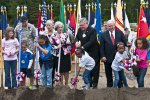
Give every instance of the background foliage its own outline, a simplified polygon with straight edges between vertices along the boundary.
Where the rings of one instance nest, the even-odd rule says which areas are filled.
[[[11,25],[13,25],[16,19],[16,9],[17,5],[26,5],[28,9],[29,18],[29,22],[36,25],[37,24],[38,8],[39,4],[43,3],[42,2],[42,0],[0,0],[0,6],[2,5],[7,7],[7,11],[8,23]],[[137,15],[139,12],[140,4],[140,0],[122,0],[127,3],[127,9],[126,9],[128,17],[129,17],[129,21],[132,22],[137,22]],[[111,2],[115,2],[118,0],[100,0],[101,4],[102,16],[102,20],[104,21],[110,19],[110,14]],[[60,0],[45,0],[47,4],[51,4],[51,3],[53,4],[54,18],[55,22],[57,20],[59,20],[59,12]],[[81,8],[83,13],[84,11],[85,13],[85,4],[88,3],[92,2],[93,1],[95,2],[96,0],[81,0],[82,8]],[[69,3],[74,4],[72,3],[77,3],[78,0],[64,0],[64,3],[65,5]],[[85,16],[84,12],[83,14],[82,12],[82,16]]]

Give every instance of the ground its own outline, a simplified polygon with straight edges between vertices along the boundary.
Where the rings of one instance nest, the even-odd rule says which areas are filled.
[[[139,88],[141,89],[136,88],[137,86],[136,81],[127,80],[130,88],[124,88],[118,89],[110,88],[106,88],[106,81],[105,74],[101,72],[99,82],[98,89],[93,90],[91,89],[87,91],[83,90],[81,90],[82,84],[82,78],[80,75],[79,78],[78,89],[70,89],[70,87],[62,86],[57,86],[52,89],[50,89],[40,86],[39,87],[37,90],[30,90],[22,88],[15,89],[11,90],[8,90],[0,89],[0,100],[150,100],[150,94],[149,96],[150,91],[149,86],[150,88],[150,83],[149,78],[150,80],[150,75],[146,75],[145,82],[145,87],[147,88]],[[72,73],[70,77],[74,77]]]

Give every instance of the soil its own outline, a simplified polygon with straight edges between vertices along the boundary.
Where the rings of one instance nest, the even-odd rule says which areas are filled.
[[[150,100],[150,94],[149,96],[150,90],[150,83],[149,81],[150,75],[146,75],[145,82],[145,87],[147,88],[137,88],[137,85],[135,79],[134,81],[128,80],[128,83],[130,88],[124,88],[118,89],[110,88],[106,88],[106,81],[105,74],[101,74],[100,77],[98,89],[92,89],[85,91],[87,90],[81,90],[82,83],[82,81],[83,83],[81,75],[79,78],[78,89],[70,89],[71,85],[69,85],[70,87],[61,86],[57,86],[52,89],[40,86],[39,87],[37,90],[30,90],[23,88],[20,87],[20,88],[9,90],[5,90],[1,88],[0,89],[0,100]]]

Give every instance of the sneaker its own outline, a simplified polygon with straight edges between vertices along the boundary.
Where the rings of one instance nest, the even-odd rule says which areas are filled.
[[[12,87],[12,89],[17,89],[17,87]]]
[[[4,87],[5,90],[8,90],[8,87]]]
[[[5,90],[11,89],[11,87],[4,87]]]
[[[83,86],[83,90],[89,90],[90,88],[90,84],[86,84],[84,88]]]

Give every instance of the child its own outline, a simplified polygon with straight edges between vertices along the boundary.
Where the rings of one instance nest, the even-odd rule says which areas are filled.
[[[27,50],[27,42],[25,41],[24,40],[21,44],[21,50],[22,48],[21,53],[21,63],[20,61],[21,65],[20,63],[21,67],[20,65],[20,71],[24,73],[25,75],[26,76],[30,78],[30,85],[33,85],[31,84],[32,80],[31,78],[32,74],[31,67],[33,62],[32,53],[28,48]],[[23,86],[25,86],[26,78],[25,76],[24,78],[20,85]]]
[[[135,44],[136,48],[135,49],[135,55],[139,56],[138,57],[138,59],[136,59],[137,65],[139,69],[139,76],[137,78],[138,87],[144,87],[144,78],[146,74],[148,65],[148,54],[147,56],[148,52],[147,49],[149,45],[148,46],[148,41],[144,38],[138,38],[137,40],[136,38]]]
[[[117,52],[114,59],[112,63],[112,66],[111,66],[113,70],[115,78],[114,83],[114,88],[117,88],[118,87],[118,83],[120,79],[121,78],[125,87],[129,86],[127,84],[126,78],[124,74],[124,70],[122,69],[124,69],[123,64],[126,58],[127,59],[128,58],[127,53],[125,50],[125,48],[124,43],[120,42],[117,44]]]
[[[49,43],[49,41],[47,37],[43,35],[40,35],[39,37],[39,41],[38,39],[39,44],[35,44],[37,45],[35,46],[39,48],[39,53],[40,57],[39,59],[41,70],[41,74],[42,74],[41,76],[43,85],[49,88],[53,87],[52,86],[52,74],[53,66],[52,55],[51,53],[52,47]]]
[[[83,74],[84,85],[85,83],[84,89],[88,90],[90,87],[90,75],[91,71],[94,67],[95,66],[95,62],[93,58],[89,56],[87,52],[84,51],[81,47],[77,47],[75,51],[76,56],[79,58],[81,58],[79,66],[81,67],[85,67],[85,70]]]
[[[16,76],[17,60],[17,55],[19,48],[19,44],[18,40],[14,37],[14,29],[11,27],[7,27],[9,28],[6,28],[5,38],[2,39],[2,43],[3,53],[4,62],[5,78],[5,89],[7,89],[16,88],[17,86]],[[11,71],[11,75],[10,73]],[[12,79],[12,83],[11,81]]]

